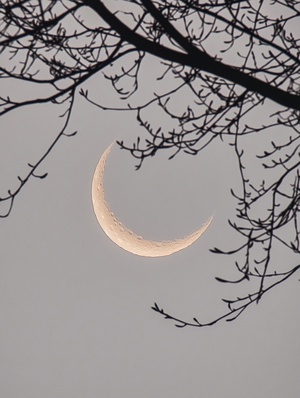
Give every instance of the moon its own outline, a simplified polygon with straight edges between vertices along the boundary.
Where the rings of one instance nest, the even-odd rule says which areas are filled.
[[[103,183],[104,172],[107,159],[108,156],[114,143],[114,141],[103,153],[96,167],[92,182],[92,199],[94,211],[99,224],[107,236],[117,245],[123,249],[133,254],[146,257],[157,257],[170,255],[186,248],[195,242],[206,230],[214,217],[211,217],[197,230],[191,234],[183,238],[174,240],[160,241],[145,240],[143,237],[137,235],[121,223],[110,210],[107,202],[105,198]]]

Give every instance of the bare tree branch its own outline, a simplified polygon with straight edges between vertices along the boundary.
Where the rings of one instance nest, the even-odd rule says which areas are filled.
[[[111,1],[89,0],[62,0],[51,2],[40,0],[7,0],[0,4],[0,82],[22,82],[43,88],[43,95],[29,95],[21,98],[14,92],[0,95],[0,117],[41,103],[54,105],[62,108],[63,125],[54,140],[37,162],[29,162],[25,177],[18,176],[18,187],[1,196],[0,204],[7,204],[0,217],[8,217],[18,196],[32,177],[44,179],[48,173],[39,174],[38,168],[64,136],[73,136],[68,130],[76,97],[78,93],[90,104],[104,110],[133,112],[146,137],[131,144],[119,141],[120,147],[129,151],[137,160],[137,170],[141,167],[144,161],[161,150],[171,150],[170,159],[180,152],[196,155],[218,140],[234,149],[240,181],[239,189],[231,190],[237,213],[228,223],[243,241],[228,249],[215,248],[211,250],[214,254],[231,256],[237,274],[236,278],[217,277],[217,282],[244,286],[247,293],[240,297],[223,300],[227,307],[224,313],[207,322],[198,322],[198,317],[189,322],[168,313],[155,304],[153,309],[180,327],[191,326],[196,327],[211,326],[222,320],[230,321],[238,318],[249,306],[260,301],[265,294],[294,275],[299,268],[300,240],[299,210],[300,206],[300,67],[299,6],[297,1],[249,0],[209,0],[205,1],[185,0],[129,0]],[[124,105],[109,106],[104,95],[99,102],[84,84],[95,74],[110,84],[113,91]],[[139,96],[141,82],[145,77],[144,66],[153,55],[158,66],[152,73],[160,84],[159,90],[143,100]],[[278,264],[274,255],[275,249],[292,253],[296,258],[288,264]],[[256,153],[249,157],[248,136],[257,140]],[[154,110],[161,115],[160,124],[151,115]],[[251,174],[251,166],[254,161],[260,173]]]

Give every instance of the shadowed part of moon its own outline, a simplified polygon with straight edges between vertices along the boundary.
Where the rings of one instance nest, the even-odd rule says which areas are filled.
[[[177,252],[189,246],[197,240],[209,226],[213,217],[210,217],[207,222],[202,225],[198,230],[183,238],[169,241],[158,241],[146,240],[140,236],[137,235],[121,223],[110,210],[105,198],[103,183],[104,172],[107,158],[114,143],[112,143],[105,151],[102,155],[95,170],[92,182],[92,200],[95,214],[100,225],[108,237],[117,245],[129,252],[136,255],[148,257],[155,257],[166,256]]]

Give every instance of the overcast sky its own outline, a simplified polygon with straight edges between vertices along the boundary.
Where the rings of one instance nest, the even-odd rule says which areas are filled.
[[[236,321],[202,329],[179,329],[150,309],[154,301],[174,315],[190,321],[195,315],[199,320],[209,321],[226,310],[220,299],[247,293],[247,286],[220,285],[214,277],[234,275],[233,259],[210,254],[209,249],[215,246],[228,247],[240,238],[227,226],[227,219],[234,214],[235,204],[228,189],[238,185],[237,163],[229,146],[218,142],[196,158],[183,154],[168,162],[168,153],[162,153],[146,162],[138,173],[134,168],[136,162],[129,154],[115,146],[108,159],[105,177],[105,188],[111,209],[123,223],[143,237],[156,240],[178,238],[193,232],[214,213],[214,221],[202,237],[188,249],[168,257],[151,259],[134,256],[113,244],[101,230],[94,215],[91,200],[91,182],[95,167],[102,153],[114,139],[125,139],[130,144],[142,132],[133,115],[122,112],[105,112],[86,104],[82,97],[77,96],[75,109],[69,131],[79,130],[74,138],[63,138],[38,171],[50,173],[46,179],[30,181],[16,200],[11,216],[1,221],[0,336],[0,396],[7,398],[140,398],[182,398],[281,397],[297,398],[299,394],[299,368],[300,362],[299,283],[297,276],[272,291]],[[23,110],[1,119],[1,193],[17,185],[16,175],[25,175],[26,164],[37,160],[59,130],[59,121],[52,107],[39,106]],[[95,97],[105,89],[89,84],[89,88]],[[288,263],[289,259],[279,254],[277,258]]]

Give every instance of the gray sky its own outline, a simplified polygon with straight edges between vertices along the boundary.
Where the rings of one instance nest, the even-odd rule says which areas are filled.
[[[79,130],[78,136],[63,139],[39,170],[50,173],[46,180],[32,180],[17,198],[12,214],[1,222],[0,335],[0,395],[6,398],[120,398],[180,398],[184,396],[191,398],[267,397],[278,398],[297,398],[299,394],[299,304],[299,283],[296,276],[264,297],[259,306],[254,306],[234,323],[221,323],[211,328],[199,329],[179,329],[150,309],[154,301],[173,314],[188,320],[195,316],[206,322],[226,310],[220,299],[248,292],[247,286],[222,285],[214,280],[215,276],[234,275],[233,258],[211,255],[209,248],[234,244],[238,238],[227,226],[227,218],[234,214],[234,203],[229,192],[230,187],[238,185],[236,165],[229,146],[216,144],[196,158],[183,154],[168,162],[166,152],[146,162],[140,171],[134,171],[135,162],[129,154],[114,148],[107,164],[105,186],[111,208],[120,220],[137,233],[151,239],[170,239],[182,237],[196,229],[214,212],[216,218],[204,235],[188,249],[168,257],[151,259],[134,256],[113,244],[101,230],[94,215],[91,202],[91,180],[96,165],[102,153],[115,138],[133,141],[141,131],[132,114],[102,112],[86,103],[78,96],[70,130]],[[22,110],[1,120],[1,187],[4,191],[16,185],[16,176],[25,171],[27,162],[35,162],[58,131],[59,125],[54,110],[40,106],[29,110]],[[288,262],[289,258],[281,258],[278,252],[279,260]]]

